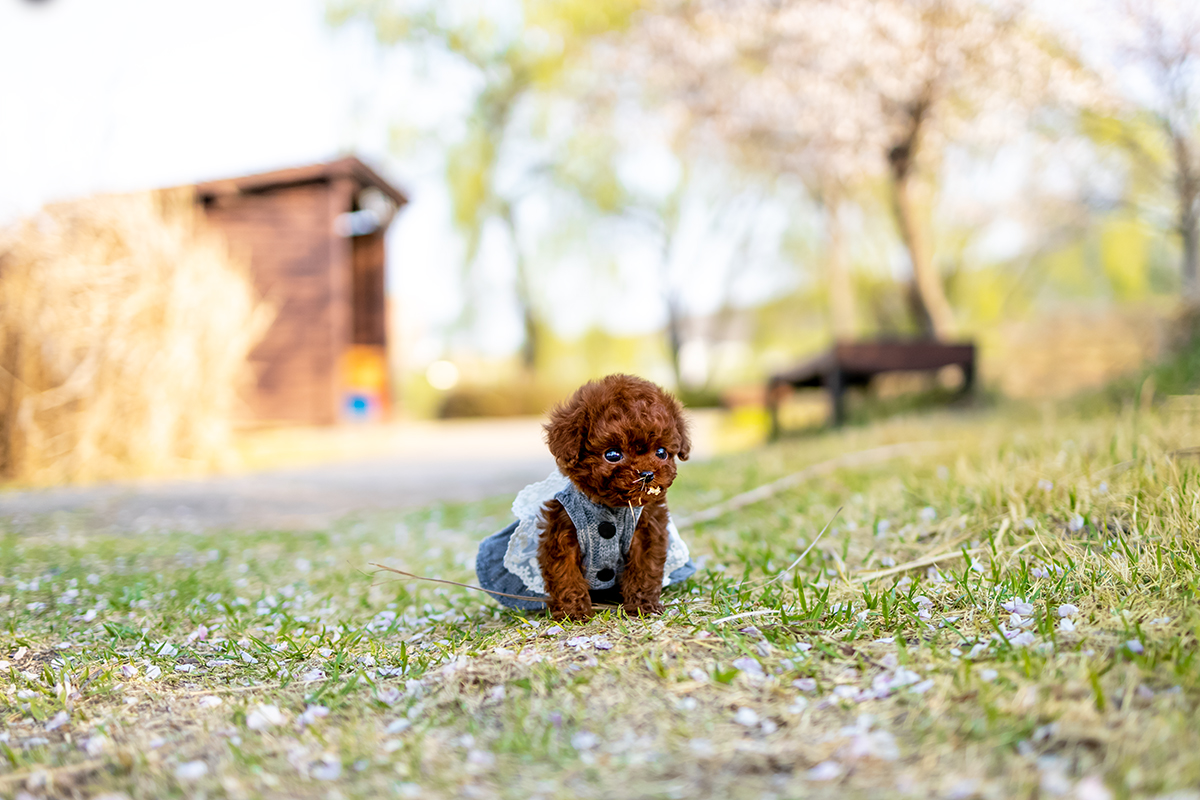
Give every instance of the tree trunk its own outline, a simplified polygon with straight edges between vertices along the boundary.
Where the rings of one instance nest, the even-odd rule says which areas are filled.
[[[517,236],[517,230],[513,210],[510,204],[502,203],[500,216],[507,228],[513,249],[516,275],[515,288],[516,300],[522,320],[524,335],[520,352],[522,366],[527,373],[532,374],[536,372],[541,346],[539,329],[534,311],[527,264]]]
[[[915,320],[924,336],[941,339],[951,334],[953,326],[953,312],[946,295],[943,282],[935,267],[925,227],[921,224],[913,196],[912,179],[923,125],[933,101],[933,86],[927,86],[924,92],[907,107],[908,126],[904,136],[888,152],[887,157],[891,172],[891,184],[893,207],[901,237],[909,254],[913,275],[908,290],[908,300]]]
[[[1195,173],[1189,140],[1184,132],[1171,131],[1174,147],[1177,171],[1177,189],[1179,208],[1178,230],[1181,236],[1183,248],[1182,276],[1183,294],[1186,301],[1193,304],[1200,304],[1200,276],[1198,272],[1198,240],[1200,233],[1198,226],[1200,211],[1197,207],[1200,194],[1200,179]]]
[[[835,340],[841,341],[853,339],[857,331],[854,295],[849,269],[845,259],[844,244],[840,219],[840,205],[835,197],[826,203],[827,249],[826,255],[828,274],[831,329]]]
[[[948,337],[952,332],[954,322],[952,309],[947,298],[943,282],[934,265],[927,235],[919,221],[912,194],[911,178],[906,163],[899,170],[893,158],[892,184],[893,204],[902,239],[909,254],[913,275],[909,290],[909,301],[918,325],[923,335],[933,338],[942,339]]]
[[[677,389],[684,389],[681,367],[680,357],[683,341],[683,314],[676,296],[668,296],[665,304],[667,313],[667,340],[671,367]]]

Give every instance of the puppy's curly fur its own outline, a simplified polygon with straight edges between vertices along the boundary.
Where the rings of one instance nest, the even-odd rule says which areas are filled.
[[[681,404],[654,383],[632,376],[617,374],[581,386],[572,397],[553,411],[546,427],[548,446],[561,472],[591,501],[611,507],[643,506],[619,583],[623,609],[630,614],[659,614],[664,610],[660,598],[668,541],[666,491],[677,475],[676,460],[686,460],[690,453],[690,440]],[[564,507],[555,499],[543,507],[544,526],[538,556],[553,618],[585,619],[592,615],[592,604],[575,529]]]

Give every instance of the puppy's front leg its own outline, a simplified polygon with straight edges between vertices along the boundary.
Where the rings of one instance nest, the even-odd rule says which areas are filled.
[[[547,502],[543,515],[545,523],[539,546],[538,557],[548,598],[547,604],[554,619],[568,618],[582,620],[590,618],[593,612],[589,592],[589,587],[581,568],[582,556],[575,529],[566,511],[557,500]]]
[[[663,613],[664,607],[661,601],[662,580],[666,557],[668,535],[666,530],[667,512],[665,503],[644,508],[632,540],[626,566],[621,578],[621,589],[624,611],[629,615]]]

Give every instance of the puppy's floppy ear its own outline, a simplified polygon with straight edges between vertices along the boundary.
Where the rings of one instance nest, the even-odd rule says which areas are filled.
[[[578,391],[570,399],[554,408],[545,427],[548,448],[561,468],[573,468],[582,454],[584,442],[587,438],[591,420],[587,405],[582,398],[582,391]]]
[[[677,456],[680,460],[687,460],[690,455],[691,444],[687,421],[683,411],[683,406],[676,398],[668,396],[669,405],[674,422],[680,441],[680,447]]]

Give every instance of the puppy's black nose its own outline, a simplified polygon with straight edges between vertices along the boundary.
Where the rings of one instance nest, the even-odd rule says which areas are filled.
[[[647,482],[653,479],[656,474],[652,471],[640,471],[639,474],[641,481]]]

